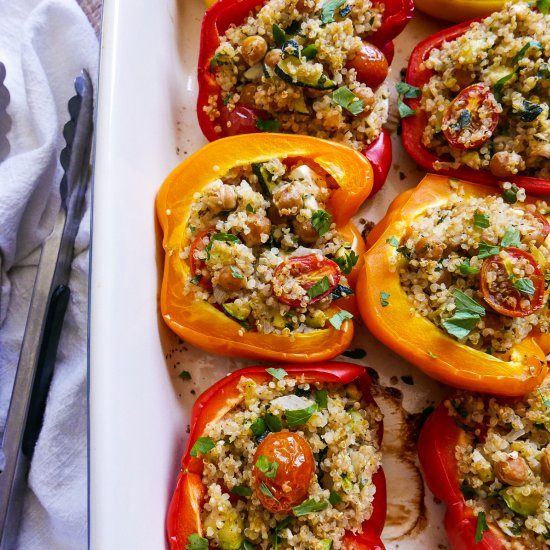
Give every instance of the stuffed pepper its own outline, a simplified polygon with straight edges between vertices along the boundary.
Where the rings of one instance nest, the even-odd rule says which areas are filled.
[[[371,332],[386,344],[436,379],[456,387],[505,395],[524,395],[544,379],[547,369],[546,356],[550,351],[550,321],[548,315],[550,272],[550,207],[545,201],[528,199],[523,191],[508,184],[500,195],[492,188],[429,174],[416,188],[398,199],[368,238],[364,265],[358,285],[359,305],[364,320]]]
[[[346,349],[353,335],[354,287],[364,246],[359,232],[349,220],[368,195],[372,184],[372,171],[365,157],[347,147],[304,136],[262,134],[252,139],[248,136],[235,136],[209,144],[186,160],[169,175],[157,198],[157,212],[164,234],[165,266],[161,295],[161,312],[169,327],[190,343],[215,353],[274,360],[314,361],[334,357]]]
[[[548,64],[550,48],[550,16],[547,2],[525,2],[507,3],[503,9],[480,21],[462,24],[442,31],[426,39],[415,48],[410,59],[405,83],[399,83],[403,121],[403,144],[413,159],[428,170],[476,182],[495,184],[506,180],[537,195],[550,194],[550,129],[549,108],[550,74]]]
[[[447,504],[445,528],[453,550],[503,550],[509,548],[547,548],[550,537],[550,519],[548,509],[550,497],[550,380],[547,379],[542,386],[521,400],[503,400],[475,394],[459,393],[442,403],[425,423],[419,438],[418,453],[425,480],[434,494]]]
[[[386,511],[385,485],[379,447],[382,434],[382,416],[370,393],[370,380],[363,367],[344,363],[327,363],[312,366],[252,367],[232,373],[201,395],[193,408],[189,438],[167,520],[168,538],[171,550],[219,548],[223,550],[255,549],[332,550],[344,549],[379,550],[384,548],[380,539]]]
[[[383,184],[391,163],[391,142],[383,127],[388,115],[389,89],[385,82],[393,51],[392,39],[403,29],[412,14],[412,0],[388,0],[377,2],[368,0],[220,0],[207,11],[203,21],[198,73],[199,82],[198,115],[201,128],[209,140],[236,134],[267,131],[310,135],[343,143],[365,153],[373,165],[375,176],[374,191]]]

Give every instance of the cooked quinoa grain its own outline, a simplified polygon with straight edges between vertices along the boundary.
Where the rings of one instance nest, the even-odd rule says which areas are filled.
[[[205,536],[210,543],[221,548],[240,548],[245,539],[255,548],[272,549],[274,537],[278,537],[277,549],[324,550],[330,540],[334,550],[341,549],[345,530],[360,531],[362,522],[371,516],[375,488],[371,478],[380,466],[381,458],[378,446],[377,428],[382,416],[377,406],[361,404],[362,397],[356,385],[306,384],[290,378],[259,384],[243,376],[238,386],[243,400],[220,420],[207,426],[203,436],[213,442],[213,448],[204,454],[203,482],[207,491],[201,516]],[[295,463],[279,462],[273,457],[287,454],[296,458]],[[271,438],[279,440],[279,455],[274,454]],[[310,411],[304,416],[295,411]]]
[[[267,162],[238,167],[209,184],[202,193],[196,193],[187,226],[189,245],[181,251],[181,257],[190,263],[190,276],[185,282],[185,292],[194,294],[197,299],[207,301],[248,330],[289,335],[322,329],[329,325],[332,314],[329,309],[334,299],[353,293],[346,278],[359,258],[337,231],[326,205],[337,183],[315,163],[303,160],[272,160]]]
[[[429,115],[422,139],[423,144],[441,157],[450,159],[435,163],[434,169],[457,168],[463,164],[475,169],[489,170],[496,176],[505,180],[516,173],[550,180],[550,131],[549,108],[550,75],[548,61],[550,53],[550,14],[539,13],[532,3],[519,1],[506,4],[503,10],[471,25],[470,29],[457,39],[443,43],[440,48],[432,49],[422,68],[431,70],[434,74],[422,89],[422,109]]]
[[[478,514],[484,511],[488,525],[498,527],[507,537],[507,548],[547,548],[550,544],[550,386],[548,382],[520,401],[505,402],[494,398],[486,398],[464,393],[446,403],[451,415],[467,430],[456,451],[460,482],[468,505]]]
[[[394,264],[399,270],[401,284],[409,298],[412,310],[427,318],[451,335],[472,347],[509,361],[511,348],[526,338],[531,331],[550,332],[548,305],[550,272],[549,208],[547,202],[525,203],[519,200],[510,204],[501,196],[465,197],[459,186],[448,202],[429,209],[411,223],[409,231],[399,244],[393,258]]]
[[[331,9],[328,0],[269,0],[239,26],[231,26],[220,39],[220,44],[213,57],[211,67],[221,91],[219,95],[211,95],[204,110],[221,135],[233,135],[232,126],[238,119],[237,113],[250,120],[253,112],[259,117],[258,128],[298,134],[305,134],[341,142],[360,150],[377,138],[388,114],[389,89],[383,82],[388,72],[387,62],[382,52],[367,41],[380,28],[384,5],[365,0],[350,0]]]

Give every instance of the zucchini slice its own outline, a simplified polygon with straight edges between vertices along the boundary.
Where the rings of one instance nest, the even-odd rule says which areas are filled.
[[[274,69],[276,75],[286,82],[298,86],[312,88],[319,90],[328,90],[336,88],[337,84],[321,72],[312,72],[308,74],[308,65],[302,64],[301,60],[291,56],[281,59]]]

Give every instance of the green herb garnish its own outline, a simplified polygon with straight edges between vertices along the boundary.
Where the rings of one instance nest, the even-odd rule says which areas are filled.
[[[272,32],[274,40],[278,46],[282,46],[283,44],[286,40],[286,35],[284,31],[277,24],[273,24],[272,27]]]
[[[302,51],[302,56],[308,60],[311,60],[315,58],[318,52],[317,48],[315,44],[308,44]]]
[[[193,457],[197,457],[199,453],[204,455],[214,448],[216,444],[210,437],[199,437],[191,449],[190,454]]]
[[[323,278],[307,290],[307,295],[311,300],[323,294],[329,290],[330,286],[330,281],[328,277],[324,276]]]
[[[490,220],[488,215],[482,213],[476,212],[474,214],[474,227],[482,229],[487,228],[490,226]]]
[[[382,291],[380,293],[380,302],[382,306],[382,307],[386,307],[390,304],[389,303],[390,294],[386,292]]]
[[[328,392],[325,388],[325,390],[317,390],[315,393],[315,400],[317,404],[319,409],[326,409],[328,405]]]
[[[530,48],[534,48],[540,50],[542,49],[542,46],[539,41],[531,40],[522,47],[514,57],[512,60],[512,64],[515,65],[524,57],[526,53]]]
[[[477,494],[475,490],[464,482],[463,481],[460,485],[460,489],[464,497],[468,500],[476,497]]]
[[[483,533],[489,530],[486,521],[485,513],[481,511],[477,516],[477,520],[475,538],[475,542],[478,543],[483,539]]]
[[[256,120],[256,126],[260,131],[265,132],[277,132],[280,126],[280,122],[275,119],[263,119],[259,116]]]
[[[260,455],[257,460],[255,465],[257,469],[266,475],[270,479],[274,479],[276,475],[279,465],[279,463],[275,462],[270,462],[265,455]]]
[[[521,235],[519,230],[512,227],[507,228],[501,241],[501,247],[518,247],[521,243]]]
[[[239,485],[235,485],[231,490],[231,492],[239,496],[246,497],[247,497],[251,496],[253,492],[251,488],[246,486]]]
[[[491,245],[483,241],[480,241],[478,249],[478,255],[477,253],[478,258],[482,259],[498,254],[500,250],[500,246],[496,245]]]
[[[188,544],[184,545],[187,550],[209,550],[209,544],[207,539],[202,537],[198,534],[194,533],[189,535],[187,541],[188,539]]]
[[[198,274],[193,277],[192,276],[191,281],[190,279],[191,284],[198,285],[200,282],[202,278],[202,275],[200,274]]]
[[[532,296],[535,292],[535,288],[532,282],[529,278],[521,278],[514,281],[513,284],[514,288],[525,294]]]
[[[397,101],[398,110],[400,118],[405,118],[416,115],[416,111],[405,104],[400,96],[398,96]]]
[[[267,413],[263,416],[268,429],[273,433],[282,431],[283,426],[282,421],[280,417],[271,413]]]
[[[303,409],[291,410],[285,410],[285,415],[289,428],[292,429],[304,424],[309,420],[314,413],[318,411],[319,407],[318,407],[317,403]]]
[[[339,266],[341,271],[345,274],[350,274],[360,257],[351,249],[350,252],[346,253],[342,256],[333,258],[334,260]]]
[[[493,85],[492,90],[493,94],[499,103],[502,99],[504,85],[515,76],[515,72],[513,72],[501,78]]]
[[[265,482],[262,481],[259,486],[260,491],[266,496],[271,499],[276,500],[277,500],[272,493],[265,483]]]
[[[548,14],[550,6],[550,0],[537,0],[536,2],[536,6],[539,11],[543,14]]]
[[[343,86],[335,90],[332,94],[332,99],[334,103],[340,106],[348,111],[355,116],[361,113],[364,109],[364,102],[350,90],[347,87]]]
[[[312,213],[311,223],[313,227],[319,234],[321,236],[327,232],[330,228],[332,221],[332,216],[327,212],[323,210],[318,210]]]
[[[404,82],[398,82],[395,87],[399,95],[408,99],[412,98],[416,98],[420,97],[422,92],[420,88],[410,85]]]
[[[288,375],[288,373],[282,368],[278,368],[268,367],[270,368],[266,368],[266,372],[268,373],[276,379],[279,380],[283,379],[284,377]]]
[[[250,426],[250,428],[253,433],[256,437],[260,436],[266,432],[267,431],[267,427],[265,421],[262,417],[260,417],[254,421]]]
[[[392,236],[387,239],[386,240],[387,243],[396,248],[399,246],[399,242],[397,238],[394,236]]]
[[[242,546],[243,550],[254,550],[254,547],[252,543],[247,540],[244,540]]]
[[[475,268],[470,265],[470,261],[469,259],[465,259],[462,264],[459,265],[459,270],[461,274],[466,275],[475,274],[479,273],[479,269]]]
[[[184,370],[177,376],[183,380],[189,380],[191,379],[191,375],[188,371]]]
[[[209,65],[209,72],[212,73],[213,73],[216,66],[219,65],[220,55],[219,53],[216,53],[212,58]]]
[[[353,314],[345,310],[341,310],[328,319],[330,323],[336,330],[340,330],[342,325],[345,320],[349,320],[353,318]]]
[[[207,259],[210,259],[210,252],[214,242],[215,241],[227,242],[235,244],[237,243],[241,243],[240,239],[236,236],[228,233],[216,233],[211,236],[208,244],[205,249],[207,254]]]
[[[455,311],[452,317],[444,320],[442,324],[449,334],[459,339],[465,338],[473,329],[485,314],[485,309],[474,300],[456,288],[453,292],[455,304]]]
[[[339,494],[334,491],[330,491],[329,501],[332,506],[334,506],[342,501],[342,496],[341,498]]]
[[[322,7],[320,19],[321,18],[321,23],[326,24],[334,22],[334,15],[337,9],[344,5],[347,0],[327,0]]]
[[[329,507],[329,501],[317,501],[314,499],[310,499],[299,505],[292,508],[293,512],[296,517],[300,517],[306,515],[322,511]]]

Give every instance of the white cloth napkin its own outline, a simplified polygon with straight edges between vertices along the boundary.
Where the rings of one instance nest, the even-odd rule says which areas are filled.
[[[0,432],[4,427],[39,256],[39,247],[52,228],[59,208],[59,184],[62,174],[58,159],[64,144],[61,131],[68,118],[67,101],[74,93],[74,78],[85,67],[97,83],[98,42],[88,21],[74,0],[19,0],[0,2],[0,59],[6,66],[7,75],[5,83],[12,98],[7,110],[12,121],[8,136],[11,148],[8,157],[0,163]],[[43,428],[34,452],[17,549],[57,550],[86,548],[87,542],[87,489],[86,372],[87,300],[89,213],[87,208],[77,239],[70,285],[71,295],[58,352],[56,367],[48,399]]]

